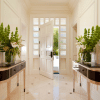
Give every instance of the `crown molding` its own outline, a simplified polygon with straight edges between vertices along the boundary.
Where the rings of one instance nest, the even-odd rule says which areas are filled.
[[[31,6],[32,6],[30,0],[24,0],[25,3],[29,10],[30,10]]]
[[[65,11],[69,11],[69,10],[68,6],[32,6],[31,9],[31,11],[50,11],[55,10],[56,11],[60,10]]]
[[[29,13],[30,13],[31,3],[30,5],[30,0],[21,0],[23,6],[25,10]]]
[[[37,6],[33,6],[33,8],[32,6],[30,11],[31,15],[32,13],[36,14],[40,13],[38,14],[48,13],[52,14],[51,13],[53,14],[60,13],[62,14],[63,13],[70,13],[68,6],[39,6],[41,7]]]
[[[34,14],[56,14],[54,15],[59,14],[70,14],[70,12],[69,11],[65,11],[59,10],[60,11],[54,10],[50,11],[32,11],[29,13]]]
[[[73,0],[75,1],[71,0],[70,0],[68,4],[68,9],[69,7],[71,14],[77,5],[78,5],[79,1],[80,0]]]

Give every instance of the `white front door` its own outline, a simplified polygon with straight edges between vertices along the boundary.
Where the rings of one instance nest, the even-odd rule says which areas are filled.
[[[51,79],[53,79],[53,22],[51,22],[53,21],[49,22],[45,24],[40,26],[40,74],[45,76]]]

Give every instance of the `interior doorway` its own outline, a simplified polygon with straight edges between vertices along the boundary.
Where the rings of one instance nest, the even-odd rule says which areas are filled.
[[[75,24],[73,28],[73,59],[74,61],[77,60],[77,48],[75,43],[78,41],[76,41],[77,33],[77,24]]]
[[[53,73],[55,74],[59,74],[59,26],[54,26],[54,27],[53,31],[54,29],[53,36],[53,53],[54,57],[53,64]]]

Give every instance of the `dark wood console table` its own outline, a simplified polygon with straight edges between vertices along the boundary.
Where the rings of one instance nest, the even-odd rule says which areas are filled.
[[[7,65],[3,63],[0,64],[0,84],[4,83],[2,82],[7,82],[7,96],[6,100],[10,100],[10,96],[9,98],[10,93],[11,81],[12,78],[17,75],[17,84],[15,85],[19,86],[19,73],[23,71],[24,83],[24,93],[25,91],[25,72],[26,62],[24,61],[16,61],[16,62],[9,65]]]
[[[73,62],[73,67],[72,65],[73,73],[73,92],[75,92],[75,73],[78,73],[80,76],[80,87],[81,85],[81,76],[82,76],[87,79],[87,86],[88,100],[90,100],[90,83],[97,84],[95,85],[100,85],[100,65],[96,64],[93,66],[90,64],[78,63],[74,61]]]

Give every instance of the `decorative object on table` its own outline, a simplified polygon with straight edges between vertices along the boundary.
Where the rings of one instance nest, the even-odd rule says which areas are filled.
[[[96,61],[96,46],[97,44],[100,40],[100,27],[97,25],[95,29],[94,26],[92,28],[90,33],[90,29],[86,29],[85,27],[84,32],[84,36],[80,36],[77,38],[76,36],[76,39],[78,43],[77,44],[79,47],[79,55],[80,53],[83,54],[84,63],[85,62],[89,62],[93,63],[91,62],[95,63]],[[80,58],[82,57],[79,56],[78,62],[80,62]],[[92,60],[91,58],[92,56]]]
[[[16,26],[15,34],[12,32],[10,35],[10,28],[9,24],[8,26],[4,28],[3,25],[3,23],[1,23],[0,28],[0,52],[5,52],[5,59],[6,63],[10,64],[12,61],[13,63],[17,54],[20,58],[21,51],[22,50],[20,50],[23,45],[20,43],[22,42],[21,35],[20,37],[18,33],[18,29]]]
[[[97,59],[96,63],[99,64],[100,64],[100,39],[98,43],[96,46],[96,61]]]
[[[75,39],[77,40],[76,46],[77,44],[77,48],[79,48],[78,57],[78,62],[81,62],[81,64],[84,60],[84,53],[83,52],[85,48],[85,46],[83,46],[83,40],[84,42],[83,36],[77,36],[79,37]]]

